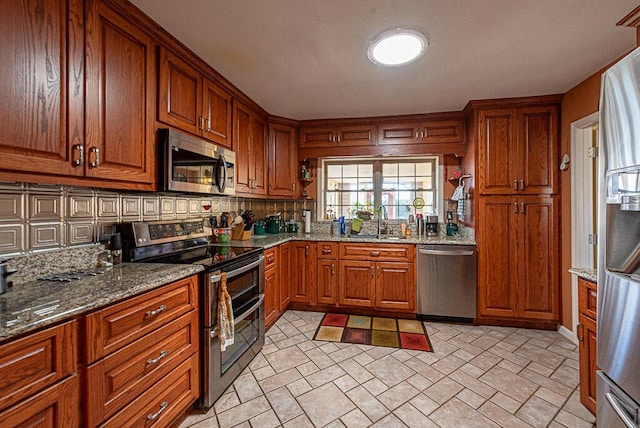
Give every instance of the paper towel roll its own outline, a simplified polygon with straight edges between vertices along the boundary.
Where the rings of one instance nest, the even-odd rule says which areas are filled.
[[[304,211],[305,230],[305,234],[310,234],[311,232],[311,211]]]

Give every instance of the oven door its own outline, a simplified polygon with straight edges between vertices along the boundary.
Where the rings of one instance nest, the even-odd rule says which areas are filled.
[[[210,408],[261,350],[264,344],[265,330],[264,287],[264,259],[262,255],[259,260],[227,274],[227,288],[232,298],[232,305],[234,316],[234,343],[222,351],[217,326],[217,291],[219,283],[214,282],[220,280],[220,274],[210,274],[207,288],[210,299],[206,300],[208,307],[204,309],[209,322],[203,326],[202,355],[202,396],[199,402],[199,408],[206,409]]]

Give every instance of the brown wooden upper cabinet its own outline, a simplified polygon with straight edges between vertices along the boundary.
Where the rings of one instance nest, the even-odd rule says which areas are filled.
[[[86,63],[87,77],[86,84],[85,175],[96,178],[107,178],[115,180],[148,183],[154,183],[156,161],[153,111],[155,107],[155,46],[152,38],[101,1],[91,0],[86,2]]]
[[[378,136],[378,144],[382,145],[403,144],[420,144],[424,143],[429,144],[458,143],[463,143],[463,131],[464,127],[462,118],[459,120],[430,120],[418,122],[393,122],[383,123],[379,125]]]
[[[163,122],[190,133],[201,136],[227,148],[232,148],[231,130],[232,126],[232,108],[231,95],[226,92],[219,86],[185,61],[165,48],[160,48],[160,57],[158,119]]]
[[[266,121],[243,104],[236,101],[233,108],[233,146],[236,153],[236,178],[237,192],[252,195],[266,195],[267,188],[266,184],[267,174],[265,166],[267,159],[267,133],[268,129]]]
[[[558,106],[550,106],[489,109],[479,111],[478,122],[478,183],[480,195],[532,194],[557,194],[557,180],[556,165],[558,145]]]
[[[87,177],[124,183],[153,184],[155,179],[155,152],[153,142],[153,118],[155,61],[153,40],[147,35],[100,1],[52,0],[33,2],[24,0],[5,3],[0,19],[0,27],[4,29],[0,52],[13,66],[0,68],[0,94],[7,102],[0,107],[3,123],[0,129],[0,149],[3,170],[60,176]],[[15,181],[16,177],[6,176]]]
[[[297,158],[296,135],[295,128],[291,126],[275,123],[269,123],[269,137],[268,154],[269,158],[268,189],[268,194],[271,196],[295,197],[297,190],[296,186],[297,176]]]
[[[374,129],[374,125],[349,125],[345,126],[315,127],[303,127],[300,132],[300,148],[310,148],[360,146],[373,145],[375,137]]]

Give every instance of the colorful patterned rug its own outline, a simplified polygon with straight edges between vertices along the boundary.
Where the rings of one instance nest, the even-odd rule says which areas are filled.
[[[314,336],[314,340],[372,345],[433,352],[432,346],[422,322],[414,320],[376,317],[330,313],[326,313],[323,318]]]

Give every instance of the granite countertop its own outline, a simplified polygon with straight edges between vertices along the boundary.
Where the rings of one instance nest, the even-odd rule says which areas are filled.
[[[569,272],[587,280],[592,282],[597,283],[598,278],[597,277],[597,269],[591,268],[570,268]]]
[[[315,233],[310,234],[298,233],[296,234],[286,233],[280,234],[270,234],[258,236],[253,235],[250,240],[231,240],[230,244],[235,246],[246,247],[262,247],[266,249],[290,241],[313,241],[354,242],[361,242],[384,244],[416,244],[439,245],[476,245],[475,240],[467,237],[459,236],[449,236],[441,234],[436,237],[427,237],[400,239],[385,238],[381,239],[377,238],[372,238],[348,237],[345,235],[339,235]]]
[[[14,285],[7,293],[0,295],[0,342],[19,335],[110,304],[195,274],[204,269],[198,265],[145,264],[125,263],[107,269],[104,275],[86,277],[72,282],[58,282],[35,280]]]

